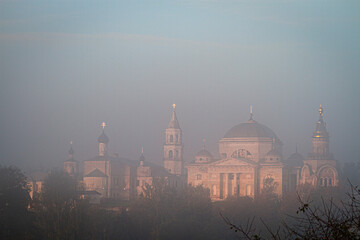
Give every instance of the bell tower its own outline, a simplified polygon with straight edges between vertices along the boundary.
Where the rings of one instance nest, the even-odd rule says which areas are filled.
[[[177,106],[173,103],[173,110],[170,122],[169,121],[168,127],[165,131],[165,136],[164,153],[163,157],[164,163],[164,168],[169,171],[169,173],[177,175],[183,175],[183,153],[182,136],[182,132],[176,116],[175,107]]]
[[[107,154],[107,147],[109,140],[109,139],[105,133],[104,130],[106,126],[106,124],[104,121],[101,125],[103,129],[103,131],[101,135],[100,135],[98,139],[99,147],[99,156],[106,156]]]
[[[78,169],[78,164],[76,160],[74,160],[73,155],[74,155],[74,151],[72,147],[72,141],[70,141],[70,149],[68,153],[69,153],[69,159],[64,162],[64,171],[68,173],[70,176],[75,177],[77,175]]]
[[[319,114],[319,119],[316,123],[316,127],[313,133],[312,138],[312,151],[304,161],[304,165],[301,170],[301,183],[309,183],[316,187],[328,187],[337,186],[339,181],[337,167],[337,162],[333,157],[329,150],[329,135],[326,129],[326,125],[323,118],[324,110],[321,105],[318,110]]]
[[[316,123],[316,128],[313,134],[312,139],[312,147],[313,145],[312,155],[321,158],[325,158],[329,157],[330,153],[329,152],[329,135],[326,129],[326,124],[323,119],[324,110],[320,104],[319,110],[318,108],[319,115],[319,119]]]

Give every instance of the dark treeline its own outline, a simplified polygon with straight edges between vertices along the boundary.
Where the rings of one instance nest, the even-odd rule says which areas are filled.
[[[287,193],[280,199],[273,192],[273,183],[269,182],[261,194],[254,199],[246,197],[230,198],[221,202],[211,202],[208,188],[189,186],[177,191],[169,187],[164,179],[157,179],[152,186],[146,186],[143,194],[136,199],[128,203],[123,203],[121,211],[106,210],[103,205],[92,205],[85,199],[79,199],[78,192],[81,188],[73,179],[64,172],[52,171],[45,180],[42,193],[35,196],[33,200],[29,197],[26,179],[22,172],[18,169],[13,167],[0,167],[0,239],[230,239],[247,238],[244,233],[250,225],[249,239],[258,238],[269,239],[284,223],[295,226],[298,220],[297,216],[307,211],[309,206],[313,207],[320,206],[325,202],[340,203],[346,200],[346,176],[339,188],[313,189],[309,186],[301,186],[297,193]],[[359,164],[349,164],[344,167],[344,172],[355,184],[359,184]],[[360,208],[355,210],[360,213]],[[360,227],[360,215],[358,217]]]

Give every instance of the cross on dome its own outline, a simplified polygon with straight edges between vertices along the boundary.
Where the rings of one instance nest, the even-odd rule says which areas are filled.
[[[248,120],[253,120],[253,108],[251,104],[250,106],[250,119]]]

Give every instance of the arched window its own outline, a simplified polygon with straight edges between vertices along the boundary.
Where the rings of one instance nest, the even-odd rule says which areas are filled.
[[[238,150],[233,152],[231,156],[233,158],[248,158],[248,159],[250,158],[251,160],[251,154],[248,150],[242,149],[238,149]]]
[[[173,135],[170,135],[170,142],[173,142]]]
[[[334,186],[335,173],[333,169],[330,167],[324,167],[320,172],[319,176],[320,180],[320,185],[325,187],[330,186]]]
[[[200,158],[198,159],[201,161],[204,159]]]
[[[173,151],[171,149],[169,152],[169,158],[173,158]]]

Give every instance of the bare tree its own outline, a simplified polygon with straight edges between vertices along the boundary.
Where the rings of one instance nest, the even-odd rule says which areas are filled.
[[[243,225],[237,225],[221,214],[221,216],[227,225],[237,233],[240,239],[269,239],[269,237],[274,240],[287,239],[307,239],[311,240],[324,239],[360,239],[360,189],[352,184],[350,190],[344,200],[336,200],[332,198],[328,199],[321,197],[319,201],[315,201],[305,200],[298,195],[298,201],[300,205],[295,215],[287,215],[275,230],[270,228],[268,224],[261,219],[262,227],[266,229],[266,233],[262,233],[258,231],[259,227],[254,225],[254,218],[248,220],[247,224]]]

